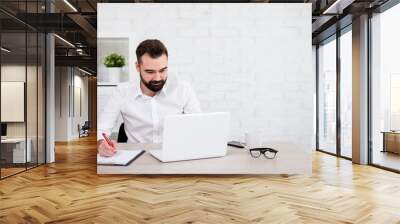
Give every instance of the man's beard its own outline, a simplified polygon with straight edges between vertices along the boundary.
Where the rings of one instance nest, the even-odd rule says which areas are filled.
[[[149,82],[147,82],[143,79],[141,74],[140,73],[140,78],[142,83],[149,89],[154,92],[157,92],[161,90],[166,82],[166,80],[162,80],[156,81],[153,80]]]

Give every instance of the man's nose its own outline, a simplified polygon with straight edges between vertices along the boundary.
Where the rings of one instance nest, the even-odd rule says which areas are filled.
[[[159,81],[162,80],[162,73],[160,72],[156,72],[155,78],[154,79],[155,81]]]

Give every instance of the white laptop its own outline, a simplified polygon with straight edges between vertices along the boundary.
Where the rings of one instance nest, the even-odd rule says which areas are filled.
[[[213,113],[209,113],[187,114],[166,116],[164,120],[163,140],[162,149],[154,150],[149,150],[149,153],[162,162],[168,162],[185,160],[200,159],[214,157],[221,157],[226,155],[230,120],[230,113],[224,112],[217,112]]]

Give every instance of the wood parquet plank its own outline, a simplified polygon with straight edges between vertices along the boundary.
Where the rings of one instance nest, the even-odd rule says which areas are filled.
[[[66,143],[58,143],[56,147],[56,163],[39,167],[1,181],[0,182],[0,223],[174,223],[375,223],[400,223],[400,175],[368,166],[355,165],[348,161],[318,152],[313,153],[313,176],[291,175],[273,175],[269,176],[257,175],[219,175],[215,176],[205,175],[113,175],[96,175],[96,147],[95,136],[81,139],[82,140]]]

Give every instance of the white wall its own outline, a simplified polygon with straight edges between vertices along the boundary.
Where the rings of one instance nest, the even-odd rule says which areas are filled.
[[[125,59],[126,65],[121,69],[120,82],[129,81],[131,77],[129,77],[129,72],[132,66],[135,66],[133,59],[129,60],[130,55],[129,46],[129,38],[105,38],[107,39],[97,38],[97,56],[98,66],[97,75],[97,79],[99,83],[105,83],[109,82],[108,71],[104,64],[103,65],[105,57],[112,53],[116,53],[122,55]]]
[[[7,137],[18,137],[18,138],[27,136],[30,141],[30,145],[32,160],[36,162],[36,158],[38,158],[40,163],[44,162],[45,139],[44,138],[45,132],[44,128],[45,122],[44,112],[45,107],[44,102],[44,84],[43,80],[44,76],[41,66],[20,64],[18,63],[6,63],[1,66],[1,82],[24,82],[26,86],[26,108],[23,95],[22,100],[22,104],[19,108],[5,107],[1,107],[2,112],[11,113],[20,113],[24,114],[26,111],[26,120],[22,118],[22,122],[7,122]],[[24,95],[24,90],[19,90],[20,94]],[[2,94],[4,94],[4,89],[2,89]],[[1,97],[8,97],[7,95]],[[12,111],[14,110],[20,110],[18,111]]]
[[[79,70],[68,67],[56,67],[55,74],[56,72],[55,89],[55,131],[56,129],[55,137],[55,141],[67,141],[78,138],[78,131],[77,126],[78,124],[83,125],[88,119],[88,78],[81,75],[83,74]],[[74,106],[76,98],[74,94],[78,94],[73,91],[77,88],[81,88],[81,94],[82,116]],[[76,109],[74,114],[74,109]],[[72,73],[72,69],[74,70]]]
[[[25,79],[26,79],[26,72],[28,72],[28,83],[31,88],[27,88],[27,105],[33,108],[27,108],[28,132],[27,134],[29,138],[32,133],[36,133],[37,129],[36,125],[37,119],[36,110],[37,104],[36,106],[37,99],[36,92],[36,88],[32,88],[32,86],[36,86],[36,80],[31,80],[31,74],[36,74],[36,66],[28,66],[16,64],[7,64],[1,66],[1,81],[6,81],[14,82],[14,81],[27,83]],[[7,133],[9,137],[25,137],[25,127],[27,124],[26,122],[8,122]],[[1,108],[1,110],[10,110],[10,108]],[[24,110],[24,108],[21,109]]]
[[[25,94],[24,96],[25,90],[25,82],[9,82],[1,81],[1,108],[4,108],[4,110],[1,110],[1,122],[25,122],[24,113],[24,104]]]
[[[317,73],[316,72],[317,54],[317,50],[315,45],[313,45],[312,48],[312,69],[314,80],[314,86],[315,90],[313,96],[313,105],[314,109],[313,116],[313,138],[312,145],[314,148],[312,149],[316,149],[316,136],[317,132],[316,127],[316,120],[317,115],[316,110],[317,103],[316,84],[316,77]]]
[[[68,67],[56,67],[55,70],[55,141],[68,141],[68,122],[67,124],[69,114],[68,113],[69,104],[68,101],[68,86],[70,82],[68,74]]]
[[[27,70],[29,75],[33,71],[35,71],[36,67],[16,64],[6,64],[1,66],[1,81],[4,82],[22,82],[26,83],[26,72]],[[10,113],[9,108],[4,108],[6,107],[2,108],[1,109],[4,114],[4,110],[8,112],[6,113]],[[15,124],[17,125],[22,123],[23,125],[24,121],[21,122],[11,122],[11,126]],[[21,130],[19,134],[22,136],[26,135],[25,134],[25,130]],[[20,109],[23,111],[24,114],[24,106]],[[8,96],[1,96],[3,98]],[[24,91],[22,89],[22,95]]]
[[[77,128],[78,124],[83,125],[85,121],[88,121],[88,76],[84,76],[80,75],[83,74],[76,71],[78,70],[75,70],[74,81],[75,93],[74,91],[75,96],[73,96],[75,101],[75,114],[73,114],[72,124],[71,127],[72,127],[71,134],[74,138],[79,138],[79,134]],[[81,112],[80,114],[77,105],[79,104],[77,95],[77,90],[80,89],[81,93],[80,92],[81,96],[80,98],[81,102]]]
[[[315,78],[312,68],[311,23],[311,4],[217,4],[98,4],[98,38],[128,37],[129,41],[130,61],[136,61],[135,50],[138,43],[147,38],[156,38],[161,40],[169,49],[169,75],[175,75],[193,84],[204,111],[228,111],[232,112],[231,139],[242,139],[245,130],[260,132],[267,143],[280,142],[295,144],[298,149],[309,150],[314,147],[314,106],[313,101],[315,86]],[[135,80],[138,76],[133,66],[130,66],[131,79]]]

